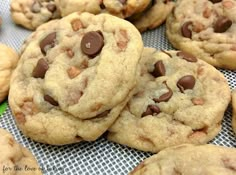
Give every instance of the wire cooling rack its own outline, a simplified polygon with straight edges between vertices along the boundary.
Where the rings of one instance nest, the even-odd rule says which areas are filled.
[[[13,134],[17,141],[29,149],[35,156],[39,163],[44,175],[125,175],[144,159],[152,155],[150,154],[110,142],[103,138],[101,138],[93,142],[83,142],[81,143],[63,146],[53,146],[35,142],[25,137],[16,126],[16,125],[9,108],[9,106],[2,116],[0,116],[0,126]],[[9,0],[1,0],[0,5],[0,15],[3,19],[3,23],[0,32],[0,42],[12,47],[19,51],[22,44],[25,39],[31,32],[15,25],[13,23],[10,17],[9,4]],[[222,130],[211,143],[229,147],[236,147],[236,138],[233,133],[231,126],[232,109],[230,105],[224,116]],[[165,36],[165,26],[163,25],[155,30],[146,32],[142,34],[144,45],[149,47],[153,47],[159,49],[173,49],[169,43]],[[231,89],[236,88],[236,71],[232,71],[220,70],[228,80]]]

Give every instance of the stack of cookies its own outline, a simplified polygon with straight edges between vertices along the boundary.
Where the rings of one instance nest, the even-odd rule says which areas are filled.
[[[174,7],[174,2],[171,0],[11,0],[11,15],[14,22],[26,28],[31,30],[35,30],[40,25],[53,19],[58,19],[66,16],[74,12],[82,13],[83,12],[88,12],[94,14],[99,14],[104,13],[113,15],[123,19],[126,19],[130,21],[142,32],[148,29],[153,29],[157,27],[163,23],[168,15]]]
[[[11,79],[9,95],[9,105],[18,126],[24,135],[38,142],[56,145],[62,145],[87,141],[94,141],[104,134],[108,140],[140,150],[155,153],[161,152],[142,163],[130,174],[188,174],[192,175],[217,173],[236,174],[236,152],[234,148],[227,148],[211,145],[205,145],[220,132],[222,120],[226,109],[231,100],[231,91],[227,81],[222,73],[214,67],[235,70],[236,36],[234,30],[236,20],[233,9],[236,9],[236,0],[215,1],[203,0],[178,0],[173,11],[174,2],[165,0],[145,1],[114,1],[116,0],[90,1],[61,0],[49,1],[13,0],[11,4],[12,16],[15,22],[35,31],[25,41],[21,49],[20,59]],[[168,38],[175,48],[181,50],[160,50],[144,47],[140,32],[157,27],[167,18],[166,30]],[[206,161],[206,166],[199,169],[198,160],[210,158],[214,152],[214,160]],[[233,101],[234,113],[236,108],[235,92],[232,97]],[[162,15],[156,14],[159,8],[163,10]],[[193,165],[193,169],[188,169],[189,164]],[[235,120],[231,124],[236,127]],[[184,157],[181,155],[192,152]],[[62,16],[61,19],[51,20]]]

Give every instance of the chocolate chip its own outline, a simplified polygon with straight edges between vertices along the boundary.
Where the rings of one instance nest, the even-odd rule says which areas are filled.
[[[47,70],[48,70],[49,67],[47,62],[42,58],[38,60],[37,64],[32,73],[32,76],[35,78],[44,78],[45,75]]]
[[[56,5],[53,4],[49,4],[46,6],[49,11],[53,13],[54,12],[55,12],[57,8]]]
[[[57,106],[59,105],[57,101],[55,101],[52,97],[48,95],[44,95],[44,100],[48,102],[52,105]]]
[[[168,90],[168,92],[162,95],[158,98],[154,98],[153,100],[158,103],[163,102],[168,102],[171,97],[172,97],[173,93],[172,91],[168,86],[166,82],[167,81],[162,82],[165,84]]]
[[[221,0],[209,0],[213,3],[217,3],[223,1]]]
[[[165,67],[162,61],[157,61],[154,66],[154,69],[152,73],[151,74],[155,77],[164,76],[165,74]]]
[[[214,25],[214,32],[218,33],[222,33],[226,31],[231,27],[232,23],[232,21],[226,17],[219,17],[221,18],[217,19],[216,23]]]
[[[88,55],[89,56],[94,57],[100,52],[104,45],[104,39],[102,34],[101,31],[93,31],[86,33],[83,37],[81,43],[81,48],[84,54]]]
[[[148,105],[146,110],[147,111],[143,112],[142,117],[149,115],[157,114],[155,115],[157,115],[161,112],[159,107],[154,105]]]
[[[185,60],[189,62],[197,62],[197,59],[192,55],[188,53],[182,51],[178,51],[180,52],[177,52],[177,56],[181,57]]]
[[[190,29],[189,28],[190,25],[191,27],[192,23],[193,22],[189,21],[187,22],[186,22],[182,25],[181,30],[182,36],[189,38],[193,37],[192,36],[192,33]]]
[[[193,88],[195,84],[195,78],[191,75],[187,75],[185,76],[184,76],[178,80],[177,85],[177,86],[183,94],[184,90],[189,89],[193,89]]]
[[[106,8],[103,2],[103,0],[100,4],[100,8],[103,9],[105,9]]]
[[[120,0],[118,1],[124,5],[125,4],[127,0]]]
[[[49,34],[40,42],[40,47],[41,51],[45,56],[47,51],[47,50],[54,47],[56,43],[56,32],[53,32]]]

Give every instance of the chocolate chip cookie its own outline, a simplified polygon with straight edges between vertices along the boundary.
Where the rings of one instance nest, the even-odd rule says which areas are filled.
[[[17,53],[11,48],[10,47],[0,43],[0,103],[7,97],[9,89],[10,83],[10,81],[11,75],[16,66],[18,62],[19,57]]]
[[[202,174],[209,175],[236,175],[236,148],[230,148],[208,144],[209,145],[195,145],[185,144],[179,146],[171,147],[161,151],[157,154],[150,157],[145,160],[132,171],[129,175],[191,175],[204,175]]]
[[[176,2],[176,7],[168,18],[166,23],[167,29],[166,33],[169,40],[174,47],[197,56],[202,59],[214,66],[221,68],[236,70],[236,32],[235,28],[236,22],[236,0],[220,0],[216,1],[208,0],[195,0],[191,1],[187,0],[180,0]]]
[[[54,0],[11,0],[10,6],[11,8],[11,15],[12,19],[15,23],[24,27],[31,30],[35,30],[37,27],[46,22],[52,19],[55,19],[60,17],[59,10],[57,6],[55,4]]]
[[[74,13],[59,20],[51,21],[39,27],[25,42],[23,46],[20,61],[12,78],[9,99],[9,104],[19,126],[23,133],[35,140],[42,142],[53,144],[64,144],[78,142],[82,140],[94,140],[101,136],[114,121],[118,116],[129,97],[134,87],[136,82],[138,63],[140,59],[143,48],[142,38],[138,30],[129,22],[119,18],[107,14],[93,15],[89,13]]]
[[[236,91],[235,89],[232,93],[232,107],[233,113],[232,124],[233,130],[235,133],[236,135]]]
[[[65,16],[73,12],[89,12],[95,14],[104,13],[108,13],[122,18],[126,18],[137,13],[144,11],[148,6],[151,2],[151,0],[85,0],[81,1],[77,0],[56,0],[56,3],[60,10],[62,16]]]
[[[34,174],[35,175],[42,175],[42,173],[38,164],[36,160],[30,151],[22,146],[21,144],[17,143],[13,136],[8,132],[0,127],[0,155],[1,153],[0,160],[0,174],[3,175],[30,175]]]
[[[222,73],[217,70],[212,66],[201,60],[191,55],[181,51],[157,51],[152,48],[145,48],[140,63],[141,67],[141,72],[134,95],[129,101],[117,120],[109,129],[108,139],[115,142],[134,148],[145,151],[153,152],[157,152],[167,147],[187,143],[202,144],[208,142],[217,135],[221,128],[221,122],[225,111],[230,101],[230,89],[227,82]]]
[[[174,6],[174,2],[170,0],[153,0],[153,2],[150,8],[140,14],[137,18],[133,19],[131,19],[132,23],[138,28],[140,32],[143,32],[149,29],[153,29],[161,25],[166,19],[169,14],[172,10]]]

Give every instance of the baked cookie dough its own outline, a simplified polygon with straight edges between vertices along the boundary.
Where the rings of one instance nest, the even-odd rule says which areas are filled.
[[[232,108],[233,112],[232,125],[234,133],[236,134],[236,91],[235,89],[232,93]]]
[[[29,37],[23,46],[20,61],[12,78],[9,99],[9,104],[19,126],[23,133],[28,136],[37,141],[52,144],[64,144],[78,142],[82,140],[95,140],[107,130],[118,116],[129,97],[136,83],[138,63],[140,59],[143,48],[142,38],[138,30],[129,22],[107,14],[93,15],[89,13],[74,13],[59,20],[55,20],[41,26]]]
[[[54,0],[11,0],[10,6],[11,10],[11,15],[12,19],[15,23],[24,27],[31,30],[35,30],[36,28],[42,24],[47,22],[50,20],[55,19],[60,17],[59,11],[57,6],[55,4]]]
[[[22,146],[21,144],[17,143],[13,136],[8,132],[0,127],[0,171],[0,175],[33,175],[31,174],[38,175],[42,175],[42,173],[38,164],[36,160],[30,151]]]
[[[149,29],[153,29],[161,25],[166,19],[169,14],[172,10],[174,6],[175,3],[173,1],[169,0],[153,0],[152,6],[150,8],[143,12],[141,12],[140,16],[136,19],[131,22],[138,28],[140,32],[143,32]]]
[[[167,31],[166,29],[167,36],[172,45],[176,48],[192,54],[204,60],[214,66],[219,68],[223,68],[227,69],[236,70],[236,32],[235,28],[236,24],[236,0],[220,0],[216,1],[204,0],[177,0],[175,8],[171,14],[167,19],[166,25]]]
[[[55,0],[57,5],[60,9],[61,15],[65,16],[73,12],[89,12],[95,14],[104,13],[108,13],[122,18],[126,18],[137,13],[139,13],[145,10],[151,2],[151,0],[85,0],[81,1],[77,0]]]
[[[217,70],[212,66],[203,61],[181,51],[157,51],[152,48],[145,48],[140,62],[141,68],[141,74],[139,78],[136,91],[114,124],[109,128],[108,139],[115,142],[134,148],[145,151],[153,152],[157,152],[167,147],[186,143],[201,144],[206,143],[215,137],[221,129],[221,122],[225,111],[230,101],[231,93],[227,82],[222,73]]]
[[[195,145],[185,144],[180,146],[171,147],[161,151],[161,152],[146,159],[132,171],[129,175],[181,175],[179,174],[188,175],[204,175],[202,174],[209,175],[236,175],[236,148],[230,148],[208,144],[209,145]]]
[[[18,62],[18,54],[11,48],[5,45],[0,43],[0,103],[7,97],[9,89],[11,75],[13,70],[14,70]]]

